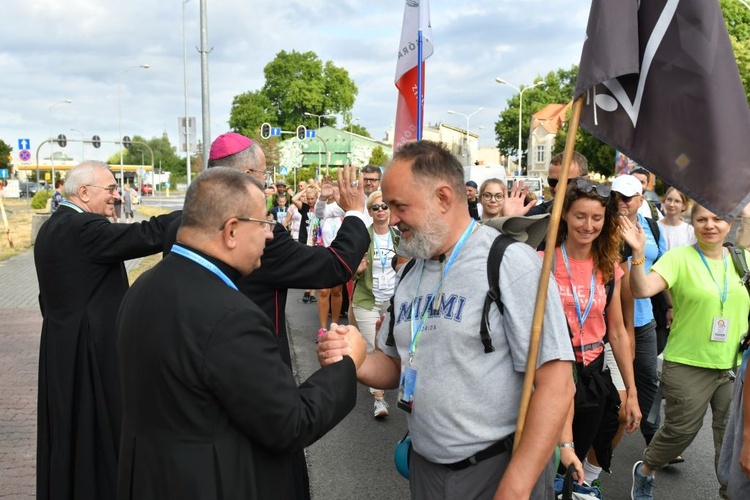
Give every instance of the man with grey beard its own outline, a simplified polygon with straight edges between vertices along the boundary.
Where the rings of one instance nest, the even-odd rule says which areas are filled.
[[[417,261],[396,287],[393,311],[395,345],[387,345],[389,317],[379,333],[379,350],[369,355],[358,371],[358,380],[369,387],[399,388],[399,408],[406,410],[413,449],[408,463],[412,499],[451,498],[553,498],[553,454],[574,394],[572,371],[573,354],[556,285],[552,281],[548,288],[543,332],[535,379],[535,387],[519,448],[510,456],[528,352],[533,312],[542,261],[528,244],[511,244],[506,250],[499,269],[499,284],[504,312],[493,306],[488,316],[493,350],[485,352],[479,334],[485,296],[488,290],[486,263],[490,248],[499,233],[491,227],[478,225],[469,215],[462,166],[443,145],[425,140],[406,144],[397,151],[382,180],[383,200],[391,209],[391,222],[402,233],[398,252]],[[322,363],[338,361],[349,347],[340,332],[329,332],[322,338],[317,351]]]

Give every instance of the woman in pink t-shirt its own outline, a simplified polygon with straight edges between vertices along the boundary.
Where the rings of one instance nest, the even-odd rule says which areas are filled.
[[[555,252],[553,273],[557,283],[567,321],[576,358],[577,392],[561,442],[561,459],[564,465],[573,463],[580,467],[578,460],[584,460],[590,448],[594,447],[598,464],[584,463],[588,483],[595,479],[588,474],[593,469],[609,468],[613,439],[618,427],[618,407],[624,404],[628,434],[638,429],[641,418],[635,386],[630,342],[623,321],[620,297],[620,282],[623,272],[619,265],[620,238],[616,221],[617,209],[609,188],[581,178],[571,183],[566,193]],[[610,343],[627,388],[626,399],[622,403],[605,364],[605,335]]]

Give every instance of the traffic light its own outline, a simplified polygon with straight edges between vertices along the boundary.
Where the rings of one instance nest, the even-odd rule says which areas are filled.
[[[98,135],[94,135],[92,138],[92,144],[95,148],[99,148],[101,144],[101,140],[99,136]]]
[[[296,132],[297,137],[299,140],[303,140],[306,138],[306,134],[307,128],[303,125],[301,125],[297,127]]]
[[[271,125],[268,123],[264,123],[261,125],[260,134],[262,139],[266,139],[270,138],[271,134]]]
[[[66,136],[63,134],[59,134],[57,138],[57,142],[59,146],[59,147],[63,148],[66,147],[67,141]]]
[[[128,149],[132,146],[131,138],[128,136],[124,136],[122,140],[122,143],[125,148]]]

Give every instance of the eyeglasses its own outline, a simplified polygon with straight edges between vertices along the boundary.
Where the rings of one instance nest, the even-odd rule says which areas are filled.
[[[505,195],[502,193],[497,193],[495,194],[486,192],[481,195],[482,199],[486,201],[491,201],[494,197],[494,200],[499,202],[504,200]]]
[[[363,180],[364,183],[376,183],[380,181],[380,178],[366,178],[367,177],[363,178]]]
[[[87,185],[85,186],[93,187],[97,187],[105,190],[112,194],[118,190],[118,186],[117,184],[114,184],[106,186],[91,185]]]
[[[241,222],[255,222],[260,223],[265,230],[272,231],[276,224],[276,221],[268,220],[247,217],[237,216],[236,217],[232,217],[223,223],[218,229],[220,231],[224,229],[226,225],[231,219],[235,219]]]
[[[578,178],[573,185],[574,185],[576,189],[585,193],[589,193],[596,192],[596,194],[602,198],[609,198],[611,191],[611,187],[598,184],[594,183],[586,179]]]
[[[559,181],[559,179],[552,178],[548,176],[547,180],[549,187],[554,188],[558,185]],[[569,183],[571,183],[579,178],[577,177],[573,177],[568,180]]]
[[[379,205],[377,204],[372,205],[370,208],[373,211],[378,211],[382,209],[384,211],[388,210],[389,208],[387,204],[383,203]]]

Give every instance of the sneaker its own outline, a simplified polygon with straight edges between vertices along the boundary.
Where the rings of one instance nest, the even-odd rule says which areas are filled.
[[[316,343],[318,343],[321,336],[326,333],[326,329],[324,328],[320,328],[317,332]]]
[[[600,494],[599,498],[604,498],[603,489],[601,482],[601,480],[597,478],[591,482],[591,487],[594,488],[598,489],[598,490]]]
[[[655,480],[655,476],[647,476],[641,472],[641,467],[644,461],[637,461],[634,465],[632,471],[632,477],[633,479],[631,493],[631,500],[653,500],[653,491]]]
[[[316,297],[312,296],[310,296],[309,299],[309,303],[314,303],[318,302]]]
[[[310,293],[305,291],[302,299],[303,303],[308,303],[310,300]]]
[[[389,415],[388,408],[389,406],[386,401],[382,398],[375,398],[374,403],[374,413],[373,411],[374,418],[378,419],[387,417]]]

